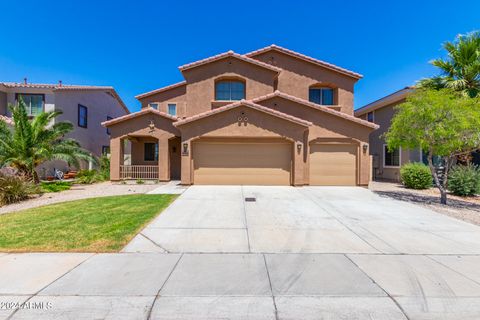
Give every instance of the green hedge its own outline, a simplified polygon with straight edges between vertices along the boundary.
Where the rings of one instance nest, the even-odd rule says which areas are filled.
[[[429,189],[432,185],[432,177],[431,172],[429,167],[422,163],[415,162],[417,163],[408,163],[402,166],[400,170],[400,174],[402,183],[404,184],[406,188],[415,189]]]
[[[457,166],[453,167],[449,174],[448,181],[448,190],[456,195],[463,196],[472,196],[480,193],[480,171],[478,167],[471,165],[465,166]]]

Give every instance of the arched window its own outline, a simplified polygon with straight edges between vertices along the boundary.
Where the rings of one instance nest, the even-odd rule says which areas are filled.
[[[309,90],[309,101],[312,102],[322,105],[333,105],[334,103],[334,89],[327,87],[311,87]]]
[[[229,101],[245,99],[245,82],[238,80],[222,80],[215,83],[215,100],[220,100]]]

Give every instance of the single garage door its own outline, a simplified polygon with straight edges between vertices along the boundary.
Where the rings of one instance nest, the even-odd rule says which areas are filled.
[[[310,148],[310,185],[330,185],[345,186],[356,185],[356,162],[357,146],[348,144],[312,144]]]
[[[233,142],[199,142],[193,144],[194,184],[205,184],[222,185],[229,184],[252,185],[290,185],[290,174],[292,165],[291,154],[291,144],[284,142],[241,143]]]

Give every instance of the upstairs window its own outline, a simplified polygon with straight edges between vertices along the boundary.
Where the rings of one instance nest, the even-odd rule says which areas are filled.
[[[159,104],[157,103],[149,103],[148,106],[154,109],[158,110],[159,108]]]
[[[245,99],[245,83],[241,81],[235,80],[224,80],[216,82],[215,87],[215,100],[230,101]]]
[[[21,97],[26,106],[27,112],[29,116],[34,116],[44,111],[44,102],[45,96],[42,94],[25,94],[21,93],[23,94],[17,94],[16,96],[17,104],[19,100]]]
[[[110,128],[107,127],[106,130],[107,135],[110,135],[111,133]],[[107,116],[107,121],[114,119],[113,118],[109,116]]]
[[[384,167],[400,167],[401,150],[398,148],[391,151],[390,152],[387,146],[388,145],[384,145]]]
[[[309,91],[309,101],[317,104],[324,105],[333,105],[334,103],[334,89],[330,88],[310,88]]]
[[[78,126],[83,128],[87,128],[88,124],[88,111],[87,107],[79,104],[78,107]]]
[[[177,114],[177,105],[175,104],[168,104],[168,110],[167,110],[169,115],[176,116]]]
[[[367,120],[368,122],[372,122],[373,124],[374,120],[374,112],[372,111],[373,112],[368,112],[367,115]]]

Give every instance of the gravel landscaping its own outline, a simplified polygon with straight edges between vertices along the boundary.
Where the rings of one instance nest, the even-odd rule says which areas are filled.
[[[54,193],[46,193],[40,196],[22,202],[0,207],[0,214],[32,208],[62,202],[89,198],[133,194],[143,194],[158,188],[162,184],[123,184],[108,182],[103,182],[90,185],[83,185],[77,184],[72,186],[70,190]]]
[[[407,201],[427,207],[439,213],[443,214],[465,221],[478,225],[480,225],[480,196],[470,197],[461,197],[450,194],[448,196],[448,202],[446,206],[439,203],[440,199],[440,195],[438,189],[434,188],[423,190],[419,190],[407,189],[400,184],[396,183],[372,181],[369,186],[369,189],[382,196],[388,197],[403,201]]]

